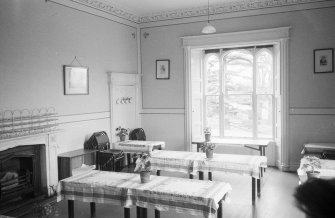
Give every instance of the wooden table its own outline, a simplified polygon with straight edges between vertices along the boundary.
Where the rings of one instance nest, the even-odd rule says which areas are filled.
[[[319,157],[321,157],[322,153],[325,151],[330,151],[335,152],[335,143],[306,143],[305,145],[304,143],[303,149],[301,153],[303,155],[315,155]]]
[[[79,149],[68,152],[62,153],[58,155],[58,180],[61,180],[65,178],[71,177],[73,174],[73,170],[80,168],[82,164],[89,165],[96,165],[96,154],[97,150]]]
[[[271,141],[272,140],[263,140],[243,139],[224,139],[212,138],[212,140],[207,142],[207,143],[211,143],[222,146],[229,146],[238,147],[236,146],[248,148],[250,149],[259,151],[261,156],[265,156],[265,150],[268,146]],[[197,146],[197,151],[199,152],[200,149],[206,141],[203,139],[197,139],[192,141],[192,144],[196,144]]]
[[[108,203],[124,207],[124,218],[130,218],[130,206],[138,206],[137,215],[138,218],[147,218],[147,206],[153,206],[157,211],[172,210],[179,212],[200,215],[207,218],[213,217],[217,214],[218,218],[222,218],[222,209],[221,207],[222,201],[227,200],[231,187],[228,183],[220,182],[192,180],[183,178],[175,178],[151,175],[150,183],[140,184],[140,178],[139,174],[101,171],[92,170],[92,171],[68,178],[60,181],[57,188],[57,201],[63,200],[68,200],[68,214],[69,218],[74,218],[74,201],[91,202],[91,216],[95,217],[95,203]],[[155,212],[155,218],[159,218],[159,213]]]
[[[267,159],[265,156],[247,155],[223,154],[218,154],[214,153],[213,159],[206,159],[205,153],[193,152],[160,150],[151,152],[151,165],[152,169],[157,170],[157,175],[160,175],[160,171],[181,172],[190,174],[190,178],[199,173],[199,179],[203,180],[203,173],[208,172],[209,179],[212,180],[212,172],[221,172],[238,173],[238,174],[251,176],[252,180],[252,204],[255,205],[256,191],[259,197],[261,194],[261,174],[260,176],[261,168],[267,167]]]

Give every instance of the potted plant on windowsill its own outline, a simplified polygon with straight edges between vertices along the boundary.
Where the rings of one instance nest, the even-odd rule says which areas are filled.
[[[211,128],[210,127],[206,127],[205,129],[204,127],[205,141],[207,142],[211,140]]]
[[[135,172],[139,172],[140,174],[141,183],[146,183],[150,181],[151,168],[150,155],[149,153],[144,153],[144,152],[140,154],[136,154],[137,157],[136,164],[134,171]]]
[[[211,159],[209,158],[213,158],[214,150],[214,148],[217,146],[213,143],[206,142],[202,145],[201,150],[204,152],[206,152],[206,158]]]
[[[320,176],[320,171],[317,170],[320,169],[321,169],[321,163],[319,158],[314,156],[306,156],[300,161],[302,161],[301,165],[301,169],[305,171],[308,179],[313,178],[319,178]]]
[[[116,128],[117,133],[115,134],[120,137],[120,141],[125,141],[126,135],[128,135],[129,129],[124,128],[120,126]]]

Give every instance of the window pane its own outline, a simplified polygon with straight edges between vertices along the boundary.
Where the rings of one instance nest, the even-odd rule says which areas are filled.
[[[224,92],[227,94],[240,94],[251,93],[253,89],[253,72],[252,74],[253,68],[253,57],[249,50],[243,49],[238,50],[234,50],[230,51],[225,55],[223,59],[224,69]]]
[[[256,72],[256,83],[257,88],[256,90],[257,94],[272,94],[273,92],[273,58],[271,53],[267,49],[263,49],[257,54],[256,63],[256,67],[257,71]]]
[[[225,96],[224,101],[224,136],[233,137],[252,137],[252,119],[253,115],[252,110],[252,100],[251,95],[232,95],[228,96]]]
[[[206,64],[205,85],[205,93],[211,95],[218,95],[219,93],[219,58],[215,55],[210,55],[207,60]]]
[[[261,138],[272,138],[273,130],[273,113],[272,96],[270,95],[258,95],[257,98],[257,117],[258,133],[258,137]]]
[[[211,127],[213,136],[219,136],[220,128],[220,117],[219,96],[206,96],[206,126]]]

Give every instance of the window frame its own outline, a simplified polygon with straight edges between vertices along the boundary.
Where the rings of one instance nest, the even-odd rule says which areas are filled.
[[[246,47],[244,46],[231,48],[227,48],[217,49],[214,52],[203,50],[202,62],[203,93],[203,120],[204,126],[208,126],[207,109],[207,101],[208,97],[213,96],[217,96],[219,99],[219,136],[213,136],[220,138],[234,138],[257,139],[274,139],[275,135],[275,95],[276,91],[275,78],[276,73],[275,70],[275,54],[274,45],[270,44],[266,45],[260,44],[259,45],[255,44],[255,45]],[[243,50],[243,49],[247,50],[252,56],[252,85],[251,92],[239,93],[227,94],[225,88],[225,83],[224,79],[227,72],[224,69],[224,58],[228,55],[235,50]],[[245,137],[225,136],[225,117],[224,104],[226,96],[235,96],[237,95],[250,96],[251,102],[252,117],[251,124],[252,128],[250,137],[247,136]],[[272,56],[272,89],[271,93],[263,93],[257,94],[257,59],[262,52],[266,52]],[[263,137],[259,136],[258,131],[259,126],[258,121],[258,111],[259,96],[270,96],[271,100],[271,110],[269,111],[271,114],[271,123],[272,129],[270,137]],[[207,73],[208,69],[207,62],[212,56],[217,57],[219,64],[219,93],[216,95],[206,93],[207,89],[206,85],[208,81],[207,79],[208,77]]]

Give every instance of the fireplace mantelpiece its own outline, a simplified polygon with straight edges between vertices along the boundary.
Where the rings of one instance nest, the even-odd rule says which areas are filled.
[[[43,144],[46,146],[42,146],[41,155],[41,176],[42,182],[41,180],[42,189],[43,193],[48,194],[50,197],[52,190],[51,191],[50,186],[56,187],[58,182],[57,156],[57,141],[56,136],[57,132],[51,132],[47,133],[44,133],[33,135],[7,139],[0,140],[0,151],[6,150],[10,148],[13,148],[17,146],[34,145],[39,144]]]

